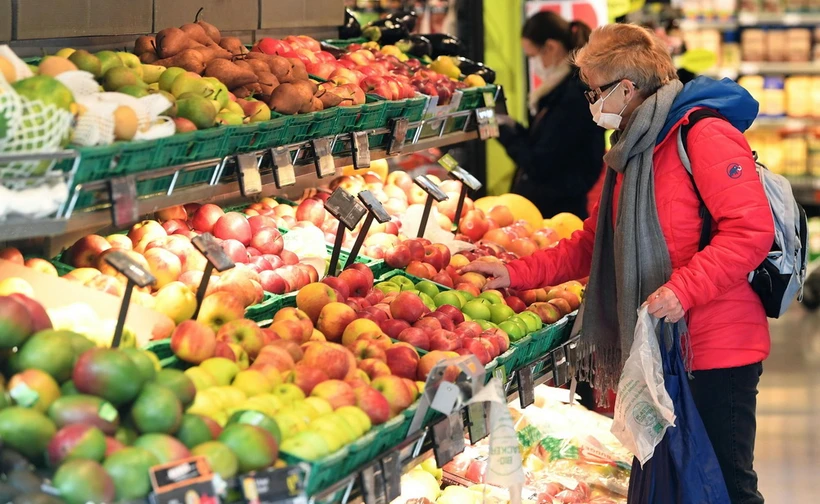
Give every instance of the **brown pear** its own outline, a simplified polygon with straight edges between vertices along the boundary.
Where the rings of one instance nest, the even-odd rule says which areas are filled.
[[[248,53],[248,50],[238,37],[224,37],[219,41],[219,46],[230,52],[234,55],[240,55]]]
[[[340,96],[332,92],[324,90],[320,90],[318,96],[322,103],[325,109],[338,106],[342,103],[342,99]]]
[[[154,64],[159,59],[156,53],[152,50],[149,52],[145,52],[139,55],[140,62],[144,64]]]
[[[271,71],[281,83],[287,83],[292,82],[295,78],[293,71],[293,65],[285,58],[277,56],[273,56],[269,61],[271,67]]]
[[[315,96],[318,90],[318,86],[314,82],[310,80],[296,80],[291,83],[295,86],[300,89],[304,96],[309,97]]]
[[[156,51],[158,56],[163,59],[172,57],[191,47],[191,40],[186,33],[178,28],[171,27],[164,29],[157,33],[156,40]]]
[[[171,58],[167,58],[156,61],[155,64],[170,67],[180,67],[186,70],[194,73],[201,74],[205,69],[206,64],[201,53],[195,49],[187,49]]]
[[[311,101],[311,111],[314,112],[322,111],[324,109],[324,105],[322,101],[318,98],[314,96]]]
[[[229,60],[233,57],[231,54],[220,47],[213,44],[209,46],[204,46],[196,47],[195,49],[200,52],[203,56],[204,61],[207,63],[215,59],[224,59]]]
[[[309,77],[308,73],[304,64],[302,61],[296,58],[287,58],[288,62],[289,60],[293,66],[292,72],[295,79],[308,79]]]
[[[139,56],[145,53],[151,52],[155,53],[156,40],[154,36],[146,35],[142,35],[136,39],[134,47],[134,54]]]
[[[271,95],[275,88],[281,84],[279,82],[273,74],[269,72],[259,72],[255,75],[257,75],[258,79],[258,83],[261,88],[261,93],[264,95]]]
[[[294,115],[300,110],[306,101],[300,92],[298,88],[289,83],[285,83],[278,86],[272,93],[268,102],[272,111],[282,114],[289,115]]]
[[[258,79],[255,73],[228,60],[224,59],[214,59],[207,64],[205,71],[205,76],[210,77],[214,77],[221,81],[228,89],[232,89],[256,82]]]
[[[254,73],[266,72],[270,73],[270,67],[265,61],[257,59],[249,59],[244,61],[249,67],[251,67]]]
[[[221,35],[220,30],[213,25],[203,20],[197,20],[196,24],[200,25],[208,36],[213,40],[213,42],[218,44],[221,40]]]
[[[192,39],[198,42],[203,45],[207,46],[215,43],[207,34],[201,25],[193,23],[187,23],[180,26],[180,30],[184,32]]]
[[[231,89],[231,93],[233,93],[238,99],[242,99],[250,97],[252,93],[248,86],[242,86],[242,87]]]

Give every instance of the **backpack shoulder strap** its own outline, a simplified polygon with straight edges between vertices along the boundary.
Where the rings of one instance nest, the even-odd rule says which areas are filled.
[[[692,166],[687,151],[687,139],[689,131],[697,122],[703,119],[711,117],[726,120],[723,116],[711,109],[702,108],[693,112],[688,116],[689,122],[680,126],[678,130],[677,143],[679,157],[684,167],[691,178],[693,187],[697,197],[700,202],[700,215],[703,221],[699,243],[699,250],[703,250],[708,244],[711,238],[711,231],[712,217],[707,208],[701,196],[692,174]]]

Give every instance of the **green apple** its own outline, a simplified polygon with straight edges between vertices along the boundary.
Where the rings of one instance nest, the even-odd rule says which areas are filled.
[[[475,320],[482,328],[482,330],[486,330],[494,328],[498,328],[498,325],[488,320],[482,319],[475,319]]]
[[[375,285],[375,288],[381,291],[386,295],[390,293],[395,293],[401,291],[401,287],[393,282],[389,282],[385,281],[386,282],[381,282]]]
[[[402,291],[415,289],[414,281],[409,278],[400,275],[396,275],[389,280],[394,283],[400,287]]]
[[[509,319],[515,315],[514,310],[510,307],[506,305],[502,304],[491,304],[489,308],[491,316],[489,320],[490,320],[494,323],[498,324]]]
[[[223,386],[230,385],[240,370],[236,363],[226,358],[218,357],[212,357],[200,363],[199,367],[212,375],[216,380],[218,385]]]
[[[484,292],[479,295],[479,298],[488,300],[492,304],[500,304],[505,305],[503,298],[498,294],[494,292]]]
[[[134,70],[141,80],[144,76],[143,66],[138,56],[132,53],[124,52],[117,52],[116,54],[121,61],[122,61],[123,65]]]
[[[343,406],[336,410],[335,414],[344,417],[353,428],[358,432],[358,436],[361,436],[371,429],[372,423],[367,414],[361,409],[355,406]]]
[[[525,335],[532,331],[530,331],[528,326],[524,320],[517,316],[512,316],[509,320],[513,322],[522,330]]]
[[[432,297],[424,292],[418,292],[418,295],[422,301],[424,305],[432,311],[434,311],[437,307]]]
[[[490,306],[483,300],[475,299],[467,302],[462,308],[463,313],[467,314],[474,320],[490,320],[491,316]]]
[[[274,415],[273,419],[277,424],[280,430],[283,440],[290,439],[300,432],[306,430],[308,425],[298,414],[288,411],[283,411]]]
[[[434,302],[437,308],[443,305],[451,305],[461,310],[463,304],[461,299],[455,291],[442,291],[433,297]]]
[[[439,292],[438,287],[432,282],[428,280],[423,280],[414,285],[417,290],[426,294],[433,299]]]
[[[543,324],[539,316],[532,312],[528,311],[524,311],[516,316],[527,324],[528,333],[533,332],[541,328]]]
[[[475,296],[468,292],[459,290],[455,290],[454,292],[462,298],[463,302],[462,304],[466,304],[467,301],[473,300]]]
[[[201,391],[218,385],[215,377],[207,371],[199,367],[192,367],[184,371],[184,374],[192,380],[197,391]]]
[[[499,327],[500,329],[506,332],[509,337],[510,341],[517,341],[525,336],[526,332],[521,329],[515,322],[511,320],[500,322]]]
[[[286,438],[280,446],[280,451],[307,461],[315,461],[331,453],[331,451],[324,437],[317,432],[309,431],[304,431],[297,434],[291,438]]]
[[[295,402],[305,400],[305,393],[296,385],[289,383],[283,383],[274,387],[272,391],[273,395],[277,396],[283,403],[285,405],[295,404]]]

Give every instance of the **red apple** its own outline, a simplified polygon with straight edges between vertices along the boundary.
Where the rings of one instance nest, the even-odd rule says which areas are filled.
[[[219,206],[212,204],[206,204],[199,207],[193,214],[191,221],[192,228],[201,233],[212,232],[217,221],[224,215],[224,211]]]
[[[221,244],[223,249],[230,258],[236,263],[248,263],[249,257],[246,248],[242,243],[234,239],[226,239]]]
[[[347,285],[349,290],[350,296],[355,297],[362,297],[366,296],[372,286],[372,283],[364,273],[357,269],[349,268],[340,273],[338,277],[339,280]]]
[[[238,212],[228,212],[218,219],[213,228],[213,233],[216,237],[224,240],[231,239],[237,240],[245,246],[250,244],[252,237],[251,227],[246,217],[242,214]]]
[[[409,323],[406,321],[398,319],[387,319],[379,323],[380,329],[392,339],[398,339],[399,334],[406,329],[411,327]],[[378,307],[374,307],[374,308],[378,309]]]
[[[430,350],[430,338],[427,332],[418,327],[409,327],[402,330],[394,339],[410,344],[415,347],[424,350]]]
[[[462,337],[454,332],[444,330],[443,328],[434,332],[433,333],[430,338],[430,349],[433,350],[454,351],[462,346]]]

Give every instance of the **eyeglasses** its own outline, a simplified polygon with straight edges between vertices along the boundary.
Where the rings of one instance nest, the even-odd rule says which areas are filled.
[[[585,91],[584,94],[586,98],[590,104],[595,104],[601,97],[604,91],[621,82],[625,78],[620,78],[612,82],[591,90]],[[633,83],[633,85],[637,90],[638,86]]]

